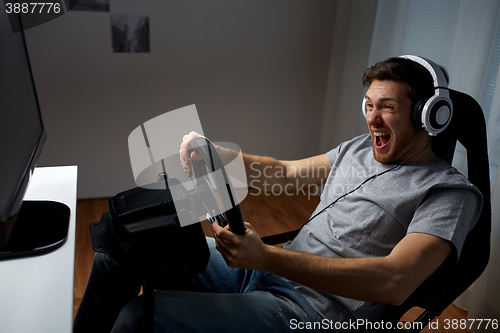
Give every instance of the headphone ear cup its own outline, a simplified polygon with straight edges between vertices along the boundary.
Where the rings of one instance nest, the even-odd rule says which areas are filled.
[[[366,100],[367,99],[363,98],[361,108],[363,116],[366,118]]]
[[[426,101],[425,99],[421,99],[416,102],[412,110],[411,117],[412,122],[414,126],[418,129],[422,129],[423,128],[422,117],[423,108],[424,108]]]
[[[431,106],[427,121],[430,125],[428,127],[432,129],[433,136],[441,132],[445,130],[449,123],[452,117],[452,106],[451,101],[445,98],[442,98],[435,101]]]

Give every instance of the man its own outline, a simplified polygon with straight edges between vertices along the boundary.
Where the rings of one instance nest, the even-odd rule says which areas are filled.
[[[288,171],[283,176],[266,180],[275,184],[320,184],[326,180],[320,203],[310,219],[295,238],[280,248],[264,245],[249,223],[245,235],[237,235],[217,224],[213,224],[217,252],[211,239],[212,255],[207,272],[192,281],[176,281],[157,273],[170,290],[156,293],[156,322],[158,331],[244,332],[263,331],[292,331],[298,328],[311,329],[354,328],[346,324],[357,319],[376,321],[386,304],[399,305],[433,272],[445,262],[453,263],[457,260],[465,237],[478,218],[481,207],[481,195],[467,180],[434,154],[428,133],[412,124],[410,113],[417,100],[431,96],[434,90],[431,75],[424,67],[408,59],[391,58],[366,70],[363,79],[364,85],[369,87],[365,97],[366,120],[370,133],[344,143],[326,154],[296,161],[282,161],[267,157],[243,155],[249,178],[263,176],[264,167]],[[134,300],[121,311],[121,307],[137,293],[138,282],[134,282],[136,287],[113,306],[108,325],[120,313],[113,329],[117,332],[136,329],[141,312],[141,300]],[[95,260],[92,275],[100,275],[100,281],[121,281],[120,289],[138,279],[111,266],[105,257]],[[181,147],[181,162],[187,174],[191,174],[187,158],[197,159],[196,152],[190,156],[186,153],[191,141],[200,135],[193,132],[184,137]],[[93,291],[87,290],[82,305],[85,312],[89,307],[86,303]],[[302,177],[298,171],[304,168],[315,177]],[[231,152],[217,148],[222,158]],[[75,327],[85,319],[83,315],[75,321]],[[87,317],[103,315],[88,312]],[[317,171],[329,170],[328,175]]]

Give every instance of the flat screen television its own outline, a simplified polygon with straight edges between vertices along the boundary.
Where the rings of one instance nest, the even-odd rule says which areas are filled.
[[[0,17],[0,259],[21,256],[46,252],[62,243],[65,238],[61,240],[61,232],[57,235],[47,235],[54,232],[53,228],[62,228],[55,226],[53,221],[61,209],[67,210],[59,204],[48,202],[23,202],[24,196],[46,138],[46,133],[43,124],[34,83],[23,30],[13,32],[13,25],[22,25],[19,16],[14,14],[7,15],[5,10],[0,10]]]

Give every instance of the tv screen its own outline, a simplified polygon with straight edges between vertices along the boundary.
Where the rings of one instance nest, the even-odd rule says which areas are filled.
[[[45,132],[43,126],[26,47],[23,30],[14,33],[6,11],[1,9],[0,14],[0,248],[7,244],[18,212],[45,138]],[[11,15],[10,20],[17,20],[14,24],[19,24],[19,16]]]

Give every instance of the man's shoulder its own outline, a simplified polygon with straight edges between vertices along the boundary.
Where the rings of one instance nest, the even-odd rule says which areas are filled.
[[[430,177],[435,184],[433,187],[436,188],[447,189],[456,189],[467,190],[470,194],[475,196],[482,197],[482,195],[475,185],[470,182],[466,176],[465,176],[454,167],[450,165],[444,160],[439,159],[434,161],[432,170],[433,172]]]
[[[371,138],[369,134],[362,134],[351,139],[343,142],[333,149],[326,153],[329,158],[331,163],[336,160],[339,155],[344,155],[347,153],[354,154],[362,152],[363,154],[372,152],[372,145]]]
[[[338,146],[343,149],[361,149],[368,148],[371,150],[372,146],[372,142],[371,137],[369,133],[364,133],[366,134],[359,135],[353,138],[342,143],[342,144]]]

